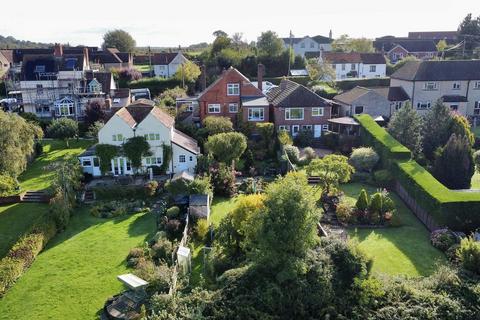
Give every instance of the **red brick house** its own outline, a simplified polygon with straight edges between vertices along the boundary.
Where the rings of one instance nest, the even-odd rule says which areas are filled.
[[[267,95],[272,111],[274,124],[277,131],[284,130],[289,132],[292,136],[296,136],[301,130],[312,130],[315,138],[319,138],[323,132],[328,130],[328,121],[331,117],[332,102],[323,98],[304,86],[289,80],[285,79],[281,81],[280,86],[271,90]]]
[[[200,112],[200,120],[202,121],[208,116],[221,116],[230,118],[235,125],[240,119],[246,122],[269,122],[269,104],[267,98],[262,92],[262,87],[258,88],[252,84],[248,78],[231,66],[228,70],[224,71],[222,75],[199,95],[198,101]],[[259,64],[259,78],[262,78],[263,72],[263,66]],[[259,80],[260,85],[263,82]]]

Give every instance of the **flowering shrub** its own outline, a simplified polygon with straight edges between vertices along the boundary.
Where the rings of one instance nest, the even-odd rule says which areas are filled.
[[[430,237],[432,245],[442,251],[445,252],[453,245],[457,242],[453,234],[447,229],[439,229],[432,232]]]

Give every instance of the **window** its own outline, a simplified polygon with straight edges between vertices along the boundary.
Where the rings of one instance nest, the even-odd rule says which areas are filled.
[[[160,135],[161,134],[157,133],[155,135],[155,140],[160,140]]]
[[[426,82],[424,85],[424,90],[428,91],[437,90],[437,83],[435,82]]]
[[[453,111],[457,111],[458,109],[458,105],[450,105],[450,109]]]
[[[160,157],[149,157],[145,158],[145,161],[147,165],[161,165],[162,161],[162,158]]]
[[[227,95],[230,96],[235,95],[239,95],[240,93],[240,88],[238,83],[228,83],[227,86]]]
[[[396,101],[398,102],[394,102],[394,104],[395,110],[399,110],[402,106],[403,105],[402,101]]]
[[[425,101],[427,102],[418,102],[417,105],[417,109],[421,110],[430,109],[431,104],[430,101]]]
[[[92,164],[90,159],[84,159],[86,160],[82,160],[82,166],[85,167],[90,167]]]
[[[310,48],[314,48],[315,46],[314,42],[311,42],[310,44]]]
[[[370,68],[370,72],[376,72],[376,65],[371,65]]]
[[[302,125],[302,130],[306,131],[304,130],[310,130],[311,132],[312,128],[312,125]]]
[[[229,106],[229,112],[232,113],[237,113],[238,111],[238,104],[236,103],[230,103]]]
[[[128,161],[126,163],[126,169],[127,171],[131,171],[131,163],[132,162]]]
[[[332,64],[332,67],[335,71],[336,69],[336,64]]]
[[[288,125],[280,125],[279,127],[279,131],[290,131],[290,126]]]
[[[45,66],[46,65],[36,65],[34,71],[34,73],[44,73],[46,69]]]
[[[475,81],[474,84],[474,89],[480,89],[480,81]]]
[[[190,162],[193,161],[193,156],[189,156],[189,160]]]
[[[461,85],[460,82],[454,82],[452,86],[453,90],[459,90],[461,89]]]
[[[354,111],[355,115],[362,114],[364,111],[364,107],[362,106],[355,106],[355,110]]]
[[[264,119],[264,109],[262,108],[249,108],[248,111],[248,121],[263,121]]]
[[[475,101],[474,110],[474,115],[480,115],[480,101]]]
[[[342,71],[345,71],[346,65],[344,64],[342,64]]]
[[[112,136],[112,140],[115,141],[123,141],[123,135],[121,134],[116,134]]]
[[[114,98],[113,101],[114,104],[116,104],[120,103],[121,99],[119,98]]]
[[[154,133],[150,133],[149,136],[149,140],[155,140],[155,134]]]
[[[329,129],[329,128],[328,124],[324,124],[323,126],[322,124],[322,130],[324,131],[328,131]]]
[[[288,120],[303,120],[304,118],[304,109],[302,108],[286,108],[285,111],[285,119]]]
[[[208,113],[220,113],[220,104],[209,104],[208,107]]]
[[[37,94],[43,94],[43,85],[41,84],[37,84],[36,86]]]
[[[322,107],[315,107],[313,108],[312,109],[312,116],[316,117],[321,116],[325,115],[324,114],[324,108]]]
[[[93,160],[93,166],[95,167],[99,167],[99,159],[96,157],[94,157]]]
[[[179,162],[181,163],[185,163],[186,162],[186,158],[185,155],[179,155]]]
[[[355,64],[351,64],[351,70],[354,70],[352,71],[356,70],[356,65]]]

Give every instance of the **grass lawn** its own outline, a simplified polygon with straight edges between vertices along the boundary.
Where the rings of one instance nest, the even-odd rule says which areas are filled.
[[[360,247],[370,256],[374,259],[372,272],[384,273],[392,275],[424,276],[432,273],[435,269],[435,263],[445,263],[445,258],[443,253],[431,246],[429,239],[429,232],[423,225],[405,205],[396,194],[392,194],[394,200],[396,204],[397,214],[401,222],[402,226],[382,229],[348,229],[350,238],[358,240]],[[354,204],[362,188],[365,188],[370,195],[377,190],[373,187],[367,186],[356,183],[343,185],[342,189],[345,193],[347,199],[350,203]]]
[[[229,199],[228,198],[216,197],[213,201],[211,209],[210,217],[210,221],[215,227],[219,225],[221,220],[230,212],[234,209],[237,198],[233,198]],[[191,242],[192,256],[192,272],[190,278],[191,284],[198,284],[201,275],[203,271],[203,250],[204,244],[200,242],[193,238]]]
[[[69,147],[68,149],[63,141],[55,140],[45,140],[41,143],[44,145],[44,153],[28,166],[27,170],[18,177],[22,191],[31,190],[37,191],[46,189],[50,187],[53,179],[53,172],[50,170],[45,170],[44,167],[56,161],[62,160],[67,157],[75,157],[80,154],[93,143],[93,141],[85,140],[78,140],[80,141],[73,140],[69,141]]]
[[[97,318],[97,313],[102,307],[107,298],[122,291],[123,286],[115,277],[128,271],[125,263],[125,259],[130,249],[141,244],[153,235],[155,228],[155,220],[153,214],[139,214],[117,219],[102,219],[91,216],[86,209],[79,209],[73,217],[66,231],[58,235],[52,240],[25,274],[6,295],[0,302],[0,319],[90,319]]]
[[[47,204],[25,203],[20,203],[4,206],[0,206],[0,258],[4,257],[13,244],[37,221],[45,214],[48,209]]]
[[[480,189],[480,172],[479,174],[476,170],[473,176],[472,175],[471,185],[471,189]]]

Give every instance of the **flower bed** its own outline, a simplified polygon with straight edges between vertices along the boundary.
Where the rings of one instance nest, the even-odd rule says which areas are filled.
[[[150,209],[143,200],[137,200],[135,201],[117,201],[101,202],[97,204],[90,209],[90,214],[96,217],[103,218],[111,218],[120,216],[124,216],[128,214],[132,214],[146,211],[150,211]]]

